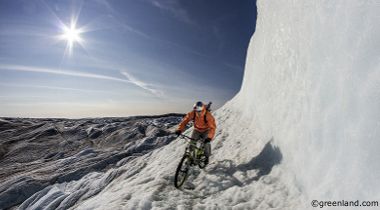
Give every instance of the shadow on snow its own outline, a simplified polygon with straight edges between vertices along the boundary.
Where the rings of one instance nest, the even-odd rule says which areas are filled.
[[[269,174],[272,170],[274,166],[281,163],[283,157],[279,147],[273,145],[273,137],[267,143],[259,154],[251,159],[248,163],[245,163],[235,166],[232,160],[225,160],[219,161],[206,173],[213,174],[219,176],[226,176],[225,179],[229,179],[227,186],[221,187],[225,189],[231,187],[235,185],[240,186],[248,185],[255,181],[257,181],[262,177]],[[245,174],[244,180],[236,178],[235,175],[238,172]],[[254,176],[250,176],[247,172],[253,171],[257,171]],[[219,184],[215,182],[214,185],[221,185]],[[213,182],[212,179],[208,181]]]

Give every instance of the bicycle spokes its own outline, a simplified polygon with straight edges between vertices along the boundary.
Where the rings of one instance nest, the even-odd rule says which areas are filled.
[[[190,165],[190,161],[191,161],[189,156],[188,155],[184,155],[181,160],[178,166],[176,171],[174,183],[176,188],[177,188],[181,187],[185,180],[187,176]]]
[[[200,168],[204,168],[207,164],[205,162],[206,158],[204,154],[204,147],[203,149],[204,144],[202,140],[198,141],[184,135],[180,135],[185,138],[186,138],[189,144],[188,145],[185,151],[185,153],[180,162],[177,168],[174,179],[174,184],[176,188],[180,188],[185,181],[189,173],[191,165],[192,166],[196,166],[197,164]]]

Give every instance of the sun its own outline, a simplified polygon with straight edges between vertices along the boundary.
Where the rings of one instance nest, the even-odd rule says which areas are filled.
[[[84,47],[84,42],[85,42],[82,36],[81,35],[86,32],[82,29],[84,28],[76,28],[76,22],[73,21],[70,25],[61,24],[61,35],[59,36],[59,40],[64,41],[66,41],[66,49],[64,53],[64,57],[69,56],[70,58],[73,54],[74,45],[77,44],[82,45],[80,46]]]
[[[87,24],[82,25],[78,22],[84,1],[71,1],[72,5],[71,15],[62,20],[56,14],[56,19],[54,22],[57,32],[56,36],[54,36],[55,43],[62,47],[64,42],[66,45],[62,57],[60,66],[62,66],[65,61],[68,61],[74,58],[74,50],[81,54],[82,53],[90,54],[86,48],[86,45],[89,44],[88,39],[85,34],[90,31],[93,31],[92,27]],[[53,10],[52,13],[56,13]]]
[[[72,43],[76,41],[80,41],[81,39],[80,35],[80,31],[76,29],[74,28],[76,27],[71,27],[69,28],[65,28],[64,38],[70,43]]]
[[[67,40],[68,43],[67,43],[70,50],[71,51],[75,42],[81,43],[83,41],[80,35],[82,33],[80,29],[76,29],[75,24],[73,24],[69,27],[64,27],[63,36],[62,34],[63,39]]]

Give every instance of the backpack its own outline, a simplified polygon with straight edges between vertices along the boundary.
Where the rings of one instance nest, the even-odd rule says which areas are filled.
[[[211,106],[212,102],[209,102],[206,106],[206,111],[204,116],[204,120],[207,125],[207,121],[208,122],[206,118],[207,114],[207,112],[211,112]],[[196,115],[194,111],[194,118],[193,119],[195,120]]]

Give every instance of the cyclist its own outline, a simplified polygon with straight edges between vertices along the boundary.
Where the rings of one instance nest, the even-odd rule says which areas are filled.
[[[193,110],[188,113],[185,117],[184,119],[179,125],[175,133],[179,136],[185,128],[188,123],[192,120],[194,120],[194,129],[192,133],[191,138],[196,139],[196,140],[200,138],[205,139],[205,155],[206,157],[205,164],[208,164],[209,158],[211,154],[211,147],[210,142],[214,136],[216,127],[214,118],[211,114],[210,112],[205,105],[201,102],[197,102],[194,106]]]

